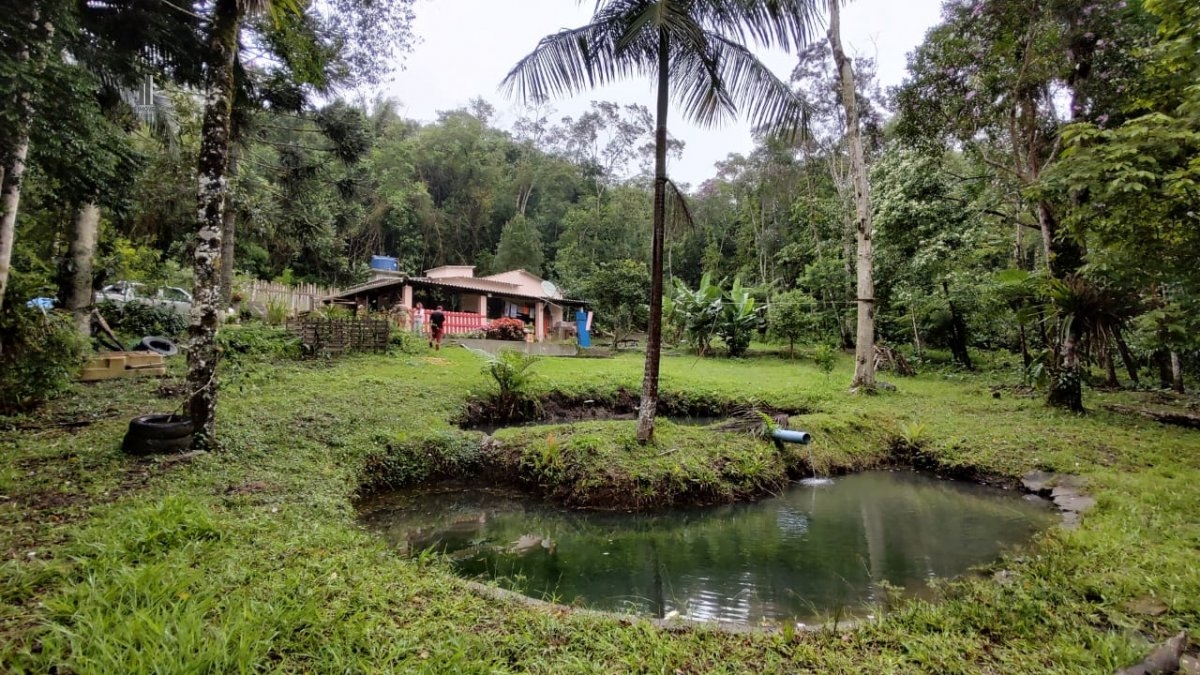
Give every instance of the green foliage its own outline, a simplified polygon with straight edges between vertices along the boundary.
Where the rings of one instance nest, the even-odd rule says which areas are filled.
[[[709,274],[703,274],[698,287],[695,291],[688,289],[680,279],[676,278],[675,294],[672,300],[671,315],[680,325],[682,334],[694,350],[701,355],[707,355],[711,348],[711,341],[717,334],[720,327],[723,314],[723,293],[719,285],[713,284]]]
[[[484,373],[489,375],[497,386],[499,399],[503,402],[512,402],[527,392],[534,375],[530,370],[537,362],[541,360],[539,356],[502,348],[495,356],[482,350],[471,349],[471,351],[485,360]]]
[[[541,273],[543,258],[542,243],[536,228],[522,214],[518,214],[504,225],[492,264],[495,273],[519,269],[523,269],[536,275]]]
[[[738,357],[744,354],[754,333],[760,326],[763,308],[756,306],[756,301],[749,289],[743,287],[740,279],[735,279],[729,291],[723,291],[720,284],[712,284],[710,275],[706,274],[701,277],[700,286],[693,292],[677,277],[675,293],[669,304],[664,306],[664,313],[679,329],[698,354],[707,355],[711,349],[711,342],[714,337],[719,337],[723,340],[730,356]]]
[[[271,299],[267,301],[266,310],[266,319],[267,323],[273,326],[280,326],[284,324],[291,313],[288,304],[280,300]]]
[[[484,333],[488,339],[514,341],[524,341],[526,338],[526,327],[524,322],[519,319],[506,317],[493,320],[484,328]]]
[[[420,336],[418,336],[410,331],[393,329],[389,334],[389,350],[393,350],[403,354],[417,354],[426,351],[426,341]]]
[[[188,317],[170,306],[149,303],[134,300],[122,303],[104,301],[98,304],[97,308],[113,330],[125,334],[138,337],[154,335],[178,338],[188,330]]]
[[[260,362],[286,360],[300,358],[300,342],[298,337],[283,328],[261,323],[248,323],[236,326],[227,326],[218,332],[217,341],[225,362],[234,366]]]
[[[806,292],[798,289],[777,295],[772,299],[768,308],[768,317],[769,333],[774,339],[785,341],[789,344],[789,353],[794,352],[795,341],[814,336],[817,320],[815,315],[817,301]]]
[[[814,348],[812,354],[812,358],[819,370],[827,376],[831,374],[836,364],[836,360],[838,351],[835,347],[827,344],[821,344]]]
[[[730,356],[739,357],[745,353],[753,335],[757,330],[761,321],[762,307],[756,307],[755,300],[747,289],[743,288],[740,279],[735,279],[729,292],[725,295],[717,332],[725,343]]]
[[[70,313],[27,308],[20,303],[8,302],[0,314],[0,414],[12,414],[31,409],[61,394],[68,389],[78,375],[82,363],[85,346],[75,330]]]
[[[645,329],[648,320],[649,286],[649,269],[645,263],[629,259],[602,263],[578,285],[578,295],[588,301],[596,312],[598,323],[612,330],[614,348],[631,333]]]

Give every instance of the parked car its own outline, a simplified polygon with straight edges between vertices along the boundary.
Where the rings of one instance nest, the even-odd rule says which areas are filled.
[[[190,293],[178,287],[155,287],[135,282],[123,281],[104,287],[94,295],[97,302],[108,301],[116,303],[136,302],[143,302],[154,305],[169,307],[182,314],[190,313],[193,299]]]

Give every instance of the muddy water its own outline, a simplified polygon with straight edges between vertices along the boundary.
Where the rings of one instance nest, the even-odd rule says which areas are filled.
[[[436,488],[385,494],[362,507],[362,522],[410,555],[431,549],[448,555],[461,576],[493,580],[533,597],[594,608],[663,616],[675,611],[684,617],[756,623],[762,620],[815,620],[841,614],[861,614],[878,601],[882,581],[919,594],[932,578],[958,576],[974,565],[994,560],[1008,547],[1027,541],[1034,533],[1055,521],[1048,507],[1009,492],[912,473],[878,471],[838,478],[828,483],[796,485],[781,496],[751,504],[639,514],[580,512],[551,507],[512,492],[477,488]]]

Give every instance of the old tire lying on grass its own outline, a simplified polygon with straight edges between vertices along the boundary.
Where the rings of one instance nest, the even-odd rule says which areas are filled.
[[[145,336],[134,348],[135,351],[148,351],[156,353],[166,357],[173,356],[178,354],[178,348],[170,339],[158,336]]]
[[[141,455],[180,452],[190,449],[193,433],[193,425],[189,416],[159,413],[140,416],[131,420],[122,444],[122,450],[128,454]]]

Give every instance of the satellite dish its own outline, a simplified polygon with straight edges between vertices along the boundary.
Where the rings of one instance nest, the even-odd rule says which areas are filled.
[[[548,280],[542,281],[541,287],[546,297],[550,297],[553,298],[558,297],[558,290],[555,284]]]

